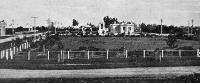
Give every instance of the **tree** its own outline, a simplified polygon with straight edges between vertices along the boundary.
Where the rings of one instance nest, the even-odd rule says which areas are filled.
[[[178,46],[177,43],[177,38],[173,35],[169,35],[167,41],[167,45],[171,48],[173,48]]]
[[[25,29],[21,26],[17,27],[15,31],[18,32],[20,32],[24,30]]]
[[[79,22],[77,20],[73,19],[72,25],[74,26],[78,26]]]
[[[107,28],[111,25],[110,24],[118,23],[118,22],[117,18],[112,18],[108,16],[106,16],[103,18],[105,25],[106,29]]]

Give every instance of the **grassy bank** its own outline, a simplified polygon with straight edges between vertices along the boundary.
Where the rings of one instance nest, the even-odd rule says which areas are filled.
[[[64,45],[64,49],[68,49],[75,50],[79,49],[81,47],[90,47],[90,46],[101,49],[118,49],[124,47],[126,47],[124,48],[131,51],[134,50],[142,49],[155,50],[157,48],[162,49],[168,47],[166,43],[167,38],[158,37],[154,38],[142,37],[63,37],[61,41],[62,41]],[[177,45],[178,43],[178,47],[177,48],[186,46],[190,46],[196,49],[200,47],[200,43],[199,41],[187,40],[178,40]]]
[[[48,61],[46,60],[32,60],[28,61],[14,60],[7,61],[3,60],[0,61],[0,69],[31,69],[35,70],[40,69],[45,69],[50,70],[57,69],[61,70],[82,69],[95,69],[114,68],[122,68],[147,67],[162,67],[181,66],[200,66],[200,58],[194,57],[184,57],[180,58],[179,57],[175,58],[164,58],[161,60],[153,58],[139,58],[121,59],[116,59],[118,58],[106,60],[107,59],[89,59],[91,60],[83,59],[76,59],[66,60],[63,62],[59,62],[59,63],[55,60]]]

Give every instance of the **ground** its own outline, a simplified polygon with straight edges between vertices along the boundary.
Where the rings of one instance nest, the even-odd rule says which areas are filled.
[[[198,66],[188,66],[186,67],[153,67],[135,68],[126,68],[108,69],[98,69],[80,70],[23,70],[5,69],[0,69],[0,79],[5,78],[43,78],[98,78],[115,77],[126,77],[145,78],[155,78],[159,79],[164,78],[174,78],[182,76],[190,75],[196,73],[200,73],[200,67]]]
[[[159,37],[155,38],[139,37],[64,37],[63,36],[62,41],[64,44],[64,49],[67,49],[76,50],[80,47],[89,47],[91,46],[102,49],[118,49],[124,47],[128,50],[131,51],[140,49],[155,50],[157,48],[161,49],[166,48],[168,47],[166,43],[166,39],[168,38],[163,38]],[[178,40],[177,45],[178,43],[178,49],[179,47],[190,46],[195,49],[200,48],[200,43],[199,41],[187,40]]]

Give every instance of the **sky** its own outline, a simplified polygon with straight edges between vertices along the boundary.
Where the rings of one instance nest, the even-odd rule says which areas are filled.
[[[17,25],[25,26],[26,24],[33,25],[33,20],[31,17],[35,16],[38,17],[36,25],[47,25],[47,24],[46,20],[49,18],[54,21],[61,22],[64,24],[62,25],[68,26],[72,25],[72,19],[77,19],[75,20],[79,21],[80,25],[84,25],[89,22],[96,24],[103,22],[103,17],[108,16],[114,17],[118,18],[119,21],[132,21],[138,23],[145,22],[143,23],[150,24],[160,24],[160,20],[162,17],[163,21],[163,24],[168,25],[174,25],[178,26],[183,25],[188,25],[188,20],[191,26],[191,20],[194,19],[194,25],[196,26],[200,26],[200,0],[0,0],[0,20],[5,20],[8,24],[12,22],[11,20],[14,19],[15,25],[19,24]]]

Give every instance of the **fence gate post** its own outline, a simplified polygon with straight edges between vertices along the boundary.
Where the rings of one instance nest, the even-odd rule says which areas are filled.
[[[30,60],[30,51],[28,51],[28,60]]]
[[[181,50],[179,50],[179,56],[181,59]]]
[[[89,54],[89,50],[88,53],[88,61],[90,59]]]
[[[49,59],[49,51],[47,51],[48,61]]]
[[[125,53],[125,57],[128,58],[128,51],[126,49]]]
[[[143,50],[143,57],[145,58],[146,57],[145,54],[146,54],[146,50]]]
[[[200,50],[198,48],[197,51],[197,57],[200,57],[200,51],[199,53]]]
[[[107,49],[107,60],[109,56],[109,54],[108,56],[109,52]]]

